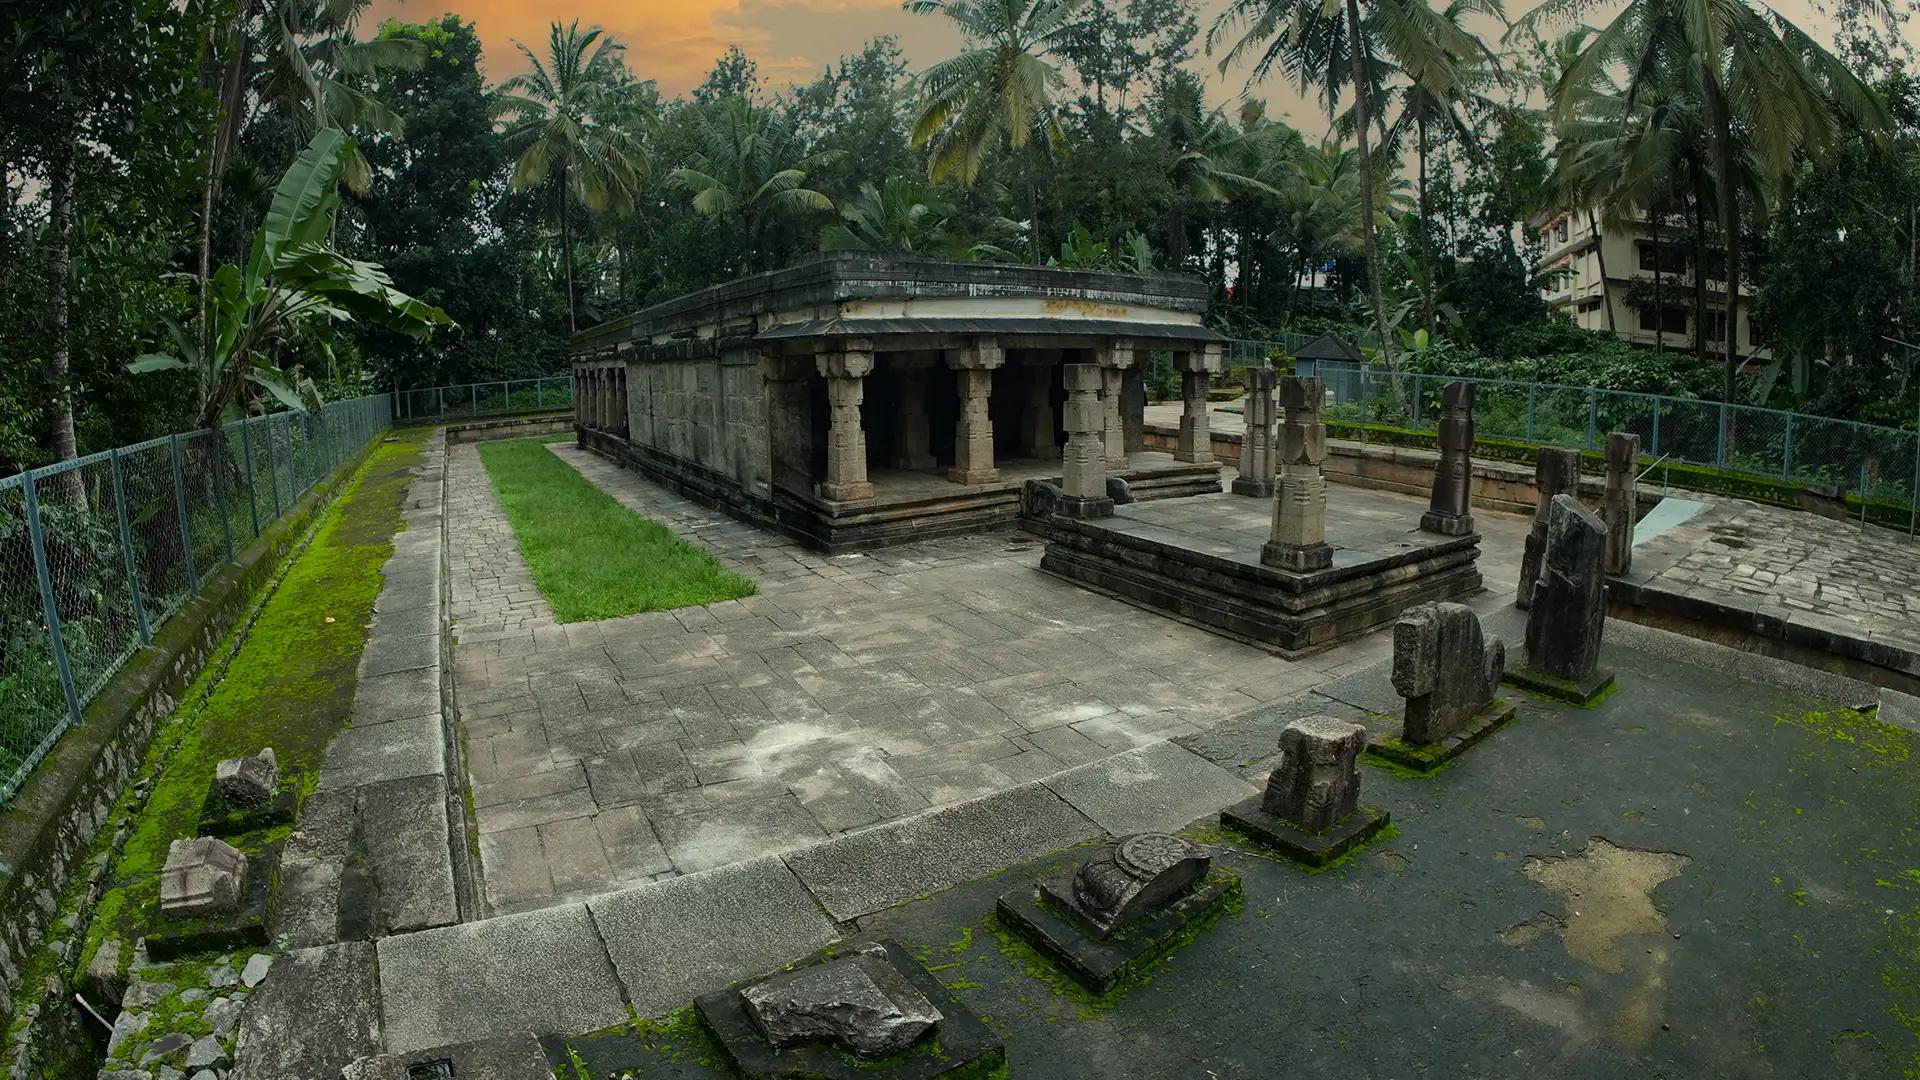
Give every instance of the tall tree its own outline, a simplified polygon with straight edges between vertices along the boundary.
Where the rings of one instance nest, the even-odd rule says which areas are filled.
[[[514,190],[526,190],[554,179],[554,196],[565,274],[569,331],[577,330],[571,203],[576,200],[595,212],[628,213],[650,169],[644,143],[645,107],[652,99],[627,73],[621,59],[625,47],[596,26],[582,32],[577,19],[567,26],[551,23],[548,58],[544,61],[523,43],[515,43],[531,68],[501,84],[494,109],[505,120],[504,145],[516,159],[510,183]]]
[[[257,49],[255,90],[263,107],[279,111],[287,119],[296,145],[306,145],[321,128],[333,128],[352,135],[399,134],[403,126],[399,117],[387,104],[366,90],[367,83],[386,71],[418,70],[427,53],[422,43],[409,38],[379,36],[362,41],[358,35],[360,21],[371,0],[272,0],[260,10],[259,24],[251,36]],[[351,143],[341,179],[351,191],[365,191],[369,178],[366,161]],[[253,0],[239,0],[239,11],[249,10]]]
[[[953,180],[968,186],[975,182],[989,153],[1004,141],[1016,153],[1030,146],[1056,145],[1064,141],[1058,113],[1064,83],[1059,54],[1072,33],[1075,15],[1086,0],[906,0],[906,11],[945,15],[962,32],[967,46],[961,54],[934,65],[921,75],[922,101],[911,132],[915,146],[930,146],[929,174],[933,180]],[[1043,250],[1038,192],[1030,168],[1027,188],[1032,253],[1036,262]]]
[[[669,173],[669,184],[690,194],[692,207],[698,213],[739,223],[743,234],[742,267],[748,273],[761,267],[767,227],[777,217],[833,210],[832,199],[805,185],[811,171],[840,157],[839,151],[804,152],[787,118],[770,108],[757,105],[739,95],[698,107],[696,148],[685,164]]]

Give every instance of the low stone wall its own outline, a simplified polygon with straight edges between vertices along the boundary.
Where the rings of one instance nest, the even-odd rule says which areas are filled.
[[[559,413],[510,417],[450,424],[446,428],[446,442],[450,445],[491,440],[539,436],[573,431],[575,424],[572,411]]]
[[[227,564],[156,633],[152,647],[140,649],[86,710],[81,724],[66,733],[0,815],[0,947],[0,1029],[7,1024],[24,967],[59,908],[61,896],[145,754],[155,730],[249,606],[313,518],[378,443],[373,443],[333,471]]]

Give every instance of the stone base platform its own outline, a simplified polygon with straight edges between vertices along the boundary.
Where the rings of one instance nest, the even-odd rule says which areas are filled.
[[[732,477],[598,430],[577,430],[579,444],[686,497],[746,521],[781,532],[828,554],[850,553],[1014,524],[1019,518],[1020,489],[1028,478],[1060,482],[1060,461],[1021,459],[1000,463],[996,480],[979,485],[961,485],[948,480],[944,470],[916,471],[869,468],[874,498],[842,502],[778,488],[770,495],[747,491]],[[1132,455],[1130,468],[1117,474],[1127,481],[1136,500],[1143,502],[1220,492],[1222,467],[1216,462],[1198,464],[1177,462],[1167,452],[1143,451]]]
[[[1582,707],[1589,707],[1617,686],[1614,674],[1610,669],[1597,669],[1582,680],[1566,680],[1520,665],[1507,668],[1502,680],[1506,685]]]
[[[1335,861],[1374,837],[1390,824],[1390,813],[1375,806],[1363,805],[1345,819],[1319,833],[1307,832],[1262,809],[1263,794],[1253,796],[1220,812],[1220,820],[1224,826],[1236,830],[1306,866],[1321,867]]]
[[[1456,599],[1478,591],[1483,583],[1477,565],[1479,535],[1450,537],[1421,532],[1400,499],[1363,491],[1339,491],[1328,505],[1327,539],[1333,550],[1333,565],[1323,570],[1296,573],[1262,564],[1259,554],[1270,530],[1271,500],[1224,494],[1117,508],[1111,517],[1079,521],[1057,516],[1026,526],[1049,540],[1040,569],[1094,590],[1291,658],[1317,651],[1396,619],[1405,609],[1425,602]]]
[[[1445,738],[1426,745],[1413,744],[1382,732],[1370,732],[1366,753],[1387,762],[1422,773],[1431,772],[1443,767],[1512,719],[1517,711],[1514,703],[1498,698],[1474,716],[1468,726]]]
[[[1204,925],[1228,906],[1241,893],[1238,875],[1217,867],[1182,896],[1159,911],[1133,925],[1117,928],[1111,935],[1099,936],[1046,895],[1071,887],[1072,869],[1061,874],[1060,880],[1037,886],[1022,886],[998,897],[995,915],[1005,926],[1061,967],[1089,992],[1104,994],[1145,969],[1176,947],[1189,929]]]

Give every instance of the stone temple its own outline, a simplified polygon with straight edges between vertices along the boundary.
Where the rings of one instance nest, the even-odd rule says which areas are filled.
[[[1220,490],[1205,413],[1209,377],[1221,367],[1222,337],[1200,323],[1208,295],[1204,283],[1190,278],[957,262],[867,253],[835,253],[686,295],[589,329],[575,338],[576,414],[582,444],[690,497],[836,553],[960,532],[1016,519],[1023,480],[1058,480],[1066,441],[1064,369],[1080,363],[1098,368],[1103,465],[1142,500]],[[1174,453],[1143,450],[1144,370],[1153,351],[1170,353],[1187,409]]]

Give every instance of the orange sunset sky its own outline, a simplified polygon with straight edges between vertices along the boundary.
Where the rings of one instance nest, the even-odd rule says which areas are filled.
[[[668,97],[683,92],[698,82],[729,45],[736,44],[758,61],[762,75],[773,89],[816,77],[824,67],[875,36],[896,36],[916,70],[956,52],[961,39],[944,17],[914,15],[901,10],[899,0],[374,0],[370,13],[377,19],[393,16],[416,22],[452,9],[474,23],[485,47],[487,76],[497,81],[526,66],[511,42],[521,40],[544,56],[547,27],[552,21],[578,18],[583,26],[599,24],[628,46],[627,64],[640,78],[654,78]],[[1270,80],[1253,91],[1268,101],[1270,110],[1307,132],[1320,133],[1326,128],[1319,106],[1301,99],[1283,80]],[[1201,56],[1193,66],[1207,78],[1212,101],[1222,103],[1238,98],[1246,86],[1244,71],[1221,75],[1214,60]],[[1786,0],[1780,8],[1823,41],[1830,41],[1831,23],[1809,10],[1809,0]],[[1198,0],[1202,38],[1226,0]],[[1507,0],[1510,17],[1531,8],[1533,0]],[[1482,33],[1498,37],[1498,27],[1479,27]]]

